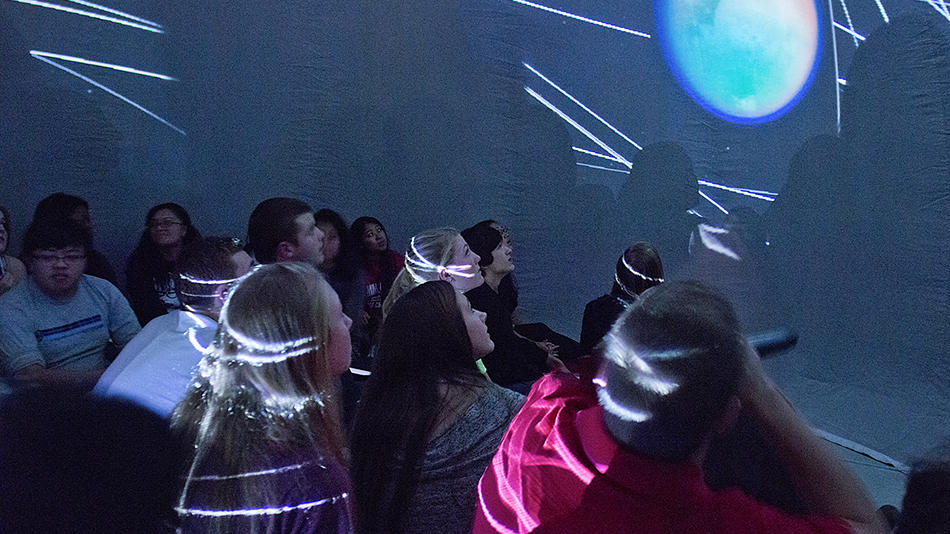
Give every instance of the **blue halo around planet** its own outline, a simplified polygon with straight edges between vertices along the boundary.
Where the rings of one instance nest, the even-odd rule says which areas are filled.
[[[693,99],[708,111],[723,119],[739,124],[757,124],[773,120],[793,108],[807,90],[819,65],[822,35],[818,19],[820,9],[814,0],[655,0],[654,4],[657,32],[667,63],[681,85]]]

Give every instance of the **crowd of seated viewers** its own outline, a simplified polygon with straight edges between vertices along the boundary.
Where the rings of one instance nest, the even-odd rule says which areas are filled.
[[[95,250],[88,202],[59,192],[41,201],[23,233],[20,258],[10,252],[10,212],[0,208],[0,532],[353,533],[823,533],[936,533],[950,530],[950,457],[945,452],[914,464],[902,509],[887,516],[877,511],[860,482],[811,430],[763,371],[758,352],[743,335],[731,306],[718,292],[698,282],[665,280],[659,251],[648,243],[635,243],[618,258],[611,291],[586,305],[579,343],[543,325],[520,320],[510,232],[492,219],[466,229],[436,228],[414,234],[403,254],[395,250],[381,221],[361,216],[349,227],[339,213],[284,196],[262,201],[249,216],[245,242],[232,236],[202,237],[184,207],[171,202],[149,208],[141,237],[125,268],[125,286],[120,289],[110,262]]]

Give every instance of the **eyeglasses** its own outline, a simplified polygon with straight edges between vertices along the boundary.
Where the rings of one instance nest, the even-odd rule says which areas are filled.
[[[148,227],[151,228],[159,228],[163,229],[172,227],[178,225],[184,226],[184,223],[177,221],[171,220],[165,219],[167,220],[153,221],[149,222]]]
[[[63,261],[69,264],[76,264],[86,259],[86,255],[80,254],[67,254],[63,255],[49,254],[34,254],[33,257],[35,261],[51,264],[55,263],[59,261]]]

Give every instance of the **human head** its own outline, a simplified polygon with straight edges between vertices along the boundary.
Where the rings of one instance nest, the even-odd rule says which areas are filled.
[[[425,231],[413,237],[410,242],[410,246],[405,255],[405,266],[397,276],[383,304],[383,312],[385,316],[396,300],[413,288],[428,281],[443,280],[448,282],[457,290],[464,292],[484,284],[484,279],[478,267],[479,257],[472,251],[456,229],[452,228],[439,228]]]
[[[364,216],[355,220],[351,226],[349,233],[353,250],[357,250],[364,254],[376,254],[381,253],[389,249],[389,243],[388,236],[382,223],[377,219],[372,217]]]
[[[152,207],[147,213],[146,220],[147,234],[152,243],[160,248],[180,246],[190,243],[199,236],[197,229],[193,226],[188,212],[181,206],[175,203],[164,203]]]
[[[92,228],[88,205],[87,201],[79,197],[60,192],[49,195],[39,202],[34,210],[33,221],[43,220],[48,221],[67,219],[73,220],[87,231],[91,231]]]
[[[482,221],[474,226],[466,229],[460,233],[470,247],[472,251],[480,257],[479,266],[484,268],[492,264],[493,260],[493,252],[497,247],[503,243],[503,237],[501,232],[491,224],[495,221]]]
[[[701,448],[734,402],[743,368],[744,343],[734,311],[722,296],[698,281],[666,282],[648,290],[622,314],[604,340],[604,367],[596,380],[600,402],[604,407],[604,424],[618,442],[644,455],[671,461],[685,461]]]
[[[315,214],[315,223],[317,227],[323,234],[323,245],[322,250],[324,267],[331,269],[339,264],[339,257],[343,250],[343,246],[347,239],[348,229],[346,224],[342,217],[336,212],[330,209],[319,209]]]
[[[908,477],[901,511],[892,534],[944,534],[950,531],[950,452],[945,445],[940,454],[933,457],[915,462]]]
[[[282,261],[301,261],[317,267],[322,263],[322,232],[316,228],[316,222],[310,207],[305,202],[295,199],[283,197],[275,197],[262,202],[253,210],[248,223],[248,246],[258,262],[267,264]]]
[[[438,280],[424,283],[412,289],[396,301],[383,323],[374,371],[381,377],[402,377],[408,379],[437,381],[442,380],[455,381],[459,376],[478,372],[475,362],[476,358],[471,338],[459,304],[459,292],[447,282]]]
[[[6,252],[9,245],[10,233],[10,218],[8,210],[4,206],[0,206],[0,255]]]
[[[198,238],[182,251],[176,266],[177,273],[175,286],[179,301],[185,308],[195,311],[217,314],[223,304],[223,296],[226,289],[231,282],[247,273],[250,267],[250,258],[244,250],[241,241],[233,238],[216,237]]]
[[[176,521],[172,509],[177,491],[183,450],[163,418],[143,408],[123,400],[88,395],[86,391],[57,387],[21,388],[0,403],[0,532],[61,533],[164,533]]]
[[[35,222],[28,227],[24,235],[23,256],[27,263],[30,275],[39,288],[51,298],[60,299],[70,298],[75,293],[86,266],[86,259],[91,249],[90,236],[82,227],[70,220]]]
[[[650,244],[646,242],[638,242],[625,250],[624,254],[617,260],[614,283],[612,292],[616,295],[625,294],[631,298],[636,297],[648,289],[663,282],[664,278],[662,263],[658,251]]]

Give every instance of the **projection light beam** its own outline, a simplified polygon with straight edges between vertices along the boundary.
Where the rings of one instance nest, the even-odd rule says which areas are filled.
[[[832,23],[831,33],[835,72],[836,86],[835,85],[836,103],[836,114],[837,134],[840,135],[841,131],[841,89],[839,84],[841,79],[839,69],[839,63],[835,29],[834,25],[834,13],[832,0],[828,0],[829,10],[829,18]]]
[[[591,19],[545,6],[524,0],[511,0],[517,3],[532,7],[563,16],[603,27],[611,29],[646,38],[651,38],[650,34],[643,32],[622,27]]]
[[[929,4],[942,15],[950,21],[950,10],[948,10],[947,5],[942,1],[938,3],[933,0],[922,0]]]
[[[861,41],[865,41],[866,37],[861,35],[852,29],[847,28],[836,21],[834,21],[833,24],[837,28],[850,34],[855,38]]]
[[[763,194],[745,189],[726,186],[706,181],[707,180],[698,180],[699,185],[718,189],[770,202],[774,201],[777,194],[766,192],[768,194]]]
[[[887,14],[881,1],[882,0],[875,0],[876,3],[884,20],[885,23],[889,23],[889,18]]]
[[[144,24],[139,23],[99,14],[56,4],[52,4],[36,0],[9,0],[15,2],[52,9],[69,13],[76,14],[93,18],[127,26],[156,33],[165,34],[164,30],[159,26],[153,26],[154,23]]]
[[[642,147],[610,124],[604,119],[597,114],[538,71],[526,63],[523,63],[524,66],[573,102],[586,111],[607,127],[612,131],[630,143],[638,149],[642,150]]]
[[[854,32],[854,26],[851,19],[848,9],[846,5],[845,0],[840,0],[841,5],[845,15],[848,23],[848,27]],[[857,37],[854,37],[854,42],[856,49],[859,45]],[[833,11],[832,13],[832,21],[833,19]]]
[[[576,146],[572,146],[572,150],[583,153],[604,159],[612,161],[623,164],[623,161],[608,155],[584,149]]]
[[[562,111],[542,97],[537,92],[526,86],[524,89],[533,97],[550,109],[567,122],[611,155],[628,167],[632,167],[632,164],[618,153]]]
[[[701,196],[727,215],[729,214],[728,210],[727,210],[721,205],[708,196],[707,194],[700,190],[698,192],[700,196]]]
[[[168,126],[182,135],[186,135],[186,132],[135,102],[98,82],[50,59],[35,51],[29,53],[35,58],[52,65],[75,76],[112,95],[120,99],[159,121]]]
[[[576,165],[595,169],[600,170],[629,174],[629,170],[618,169],[600,166],[578,162]]]
[[[40,56],[71,62],[79,63],[96,66],[114,69],[115,70],[157,78],[168,81],[178,81],[177,79],[169,76],[112,64],[94,61],[76,57],[44,52],[34,50],[29,52],[35,57]]]
[[[160,24],[113,9],[107,7],[83,0],[70,0],[71,2],[96,9],[132,20],[158,28],[163,28]]]

